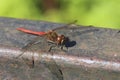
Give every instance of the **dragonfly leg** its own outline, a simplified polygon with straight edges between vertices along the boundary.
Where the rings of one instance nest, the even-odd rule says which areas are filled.
[[[61,46],[61,50],[65,52],[69,51],[68,50],[68,48],[66,47],[67,50],[63,49],[64,47],[65,46]]]
[[[48,51],[49,53],[51,51],[53,47],[57,47],[54,45],[50,46],[50,47]]]
[[[48,50],[48,52],[50,52],[54,46],[55,47],[56,47],[56,43],[51,41],[47,41],[49,46],[50,46]]]
[[[62,45],[58,44],[54,43],[56,42],[48,41],[48,44],[50,47],[48,50],[49,53],[51,51],[53,47],[57,47],[61,49],[62,51],[67,52],[68,50],[68,46],[67,48],[66,46],[61,44]],[[66,48],[67,50],[64,50],[64,47],[66,47]]]
[[[61,50],[63,50],[63,45],[61,45]]]

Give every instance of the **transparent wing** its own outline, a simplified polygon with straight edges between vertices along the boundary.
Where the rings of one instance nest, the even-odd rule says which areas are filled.
[[[86,26],[78,25],[74,24],[78,21],[76,20],[74,20],[74,21],[63,26],[59,27],[53,29],[53,31],[61,30],[62,28],[62,30],[67,29],[67,30],[70,29],[84,29],[94,27],[92,25]]]
[[[63,26],[52,29],[54,30],[52,31],[57,30],[66,28],[70,28],[70,26],[75,25],[75,22],[76,24],[77,20],[74,20],[74,21]]]
[[[63,75],[63,73],[60,67],[56,64],[55,60],[52,59],[51,62],[47,63],[45,63],[46,66],[55,77],[59,80],[64,80]]]
[[[23,52],[15,58],[18,58],[23,55],[25,51],[30,50],[32,46],[36,44],[37,40],[38,42],[40,38],[40,36],[39,36],[35,38],[23,47],[21,49]]]
[[[47,42],[47,40],[43,37],[37,36],[39,37],[34,38],[33,40],[23,47],[22,48],[21,50],[24,51],[16,58],[18,58],[23,55],[26,51],[32,51],[34,55],[34,53],[34,52],[41,49],[43,51],[48,51],[49,45],[50,44],[46,44]],[[61,70],[54,60],[55,59],[51,59],[51,62],[49,63],[45,62],[44,64],[50,71],[57,79],[58,80],[63,80],[63,75]],[[33,55],[32,59],[32,68],[34,68],[34,57]],[[25,60],[27,59],[22,58],[24,59],[26,64],[30,66],[31,66],[30,64],[27,63],[29,62]]]

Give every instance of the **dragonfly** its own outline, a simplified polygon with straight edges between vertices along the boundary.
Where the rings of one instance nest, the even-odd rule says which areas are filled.
[[[61,48],[61,51],[65,45],[66,48],[65,44],[70,41],[68,36],[67,38],[66,36],[62,34],[63,35],[59,35],[56,31],[57,30],[65,28],[67,28],[71,25],[76,23],[77,21],[76,20],[64,26],[53,29],[46,32],[38,32],[26,29],[22,27],[16,29],[18,30],[28,34],[36,35],[40,37],[45,37],[47,39],[48,43],[52,43]],[[31,45],[33,44],[37,41],[31,41],[33,42],[28,45]],[[48,51],[52,51],[51,50],[53,46],[51,46]],[[37,40],[37,39],[38,38],[34,39]]]
[[[66,26],[60,26],[62,27],[55,28],[46,32],[39,31],[41,32],[34,31],[21,27],[17,28],[17,30],[28,34],[36,35],[37,37],[22,48],[23,52],[23,53],[22,53],[18,56],[16,57],[18,58],[24,54],[25,51],[40,42],[36,42],[41,38],[38,37],[45,37],[46,41],[49,43],[53,44],[55,45],[53,46],[54,45],[51,46],[50,47],[47,51],[50,52],[51,51],[53,47],[55,46],[59,47],[60,47],[61,50],[63,50],[63,46],[64,47],[68,48],[64,45],[66,45],[66,43],[70,41],[69,37],[66,37],[66,36],[62,34],[59,34],[55,31],[57,30],[66,28],[70,28],[70,26],[76,23],[76,20],[70,23],[65,25]],[[53,66],[51,66],[47,64],[46,64],[49,69],[52,73],[52,74],[56,75],[56,76],[59,80],[63,80],[63,74],[61,69],[59,68],[58,67],[58,66],[54,60],[52,60],[52,62]],[[32,56],[32,62],[34,68],[34,56]]]

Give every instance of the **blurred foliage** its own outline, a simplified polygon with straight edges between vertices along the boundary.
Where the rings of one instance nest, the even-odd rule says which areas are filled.
[[[0,16],[9,17],[19,18],[26,19],[39,20],[43,20],[57,22],[61,22],[66,23],[70,22],[74,20],[78,20],[78,23],[76,24],[87,25],[91,25],[104,27],[115,28],[120,28],[120,19],[119,21],[120,15],[120,10],[119,12],[120,7],[119,2],[120,4],[120,0],[86,0],[57,0],[59,3],[59,7],[54,9],[50,9],[46,11],[44,11],[44,7],[42,2],[44,1],[42,0],[0,0]]]

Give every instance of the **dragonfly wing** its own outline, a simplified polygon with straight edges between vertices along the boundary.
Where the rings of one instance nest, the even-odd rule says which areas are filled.
[[[78,21],[76,20],[72,22],[60,27],[52,29],[54,30],[52,31],[57,30],[67,28],[72,25],[76,25],[74,24]]]
[[[48,51],[47,46],[50,46],[46,44],[49,44],[45,41],[48,41],[44,38],[39,36],[33,39],[33,40],[23,47],[22,48],[21,50],[24,51],[16,58],[18,58],[24,54],[24,52],[28,51],[32,51],[34,55],[34,53],[34,52],[40,49],[44,51]],[[54,59],[53,60],[52,58],[50,63],[45,62],[44,65],[49,69],[53,76],[54,76],[59,80],[63,80],[63,75],[61,70],[57,64],[56,63]],[[25,62],[28,66],[32,66],[30,65],[34,66],[34,56],[33,57],[32,64],[30,64],[29,60],[27,60],[23,58]],[[34,68],[33,66],[32,68]]]
[[[40,36],[39,36],[35,38],[23,47],[21,49],[23,52],[15,58],[18,58],[24,54],[24,52],[25,52],[31,49],[32,45],[35,45],[36,43],[40,38]]]
[[[88,26],[77,25],[74,23],[78,22],[76,20],[72,22],[60,27],[54,28],[53,31],[61,30],[62,28],[62,30],[65,29],[84,29],[94,27],[90,25]]]
[[[53,58],[50,62],[46,63],[44,63],[45,65],[55,77],[59,80],[64,80],[63,75],[63,73],[61,69],[56,63],[54,59]]]

